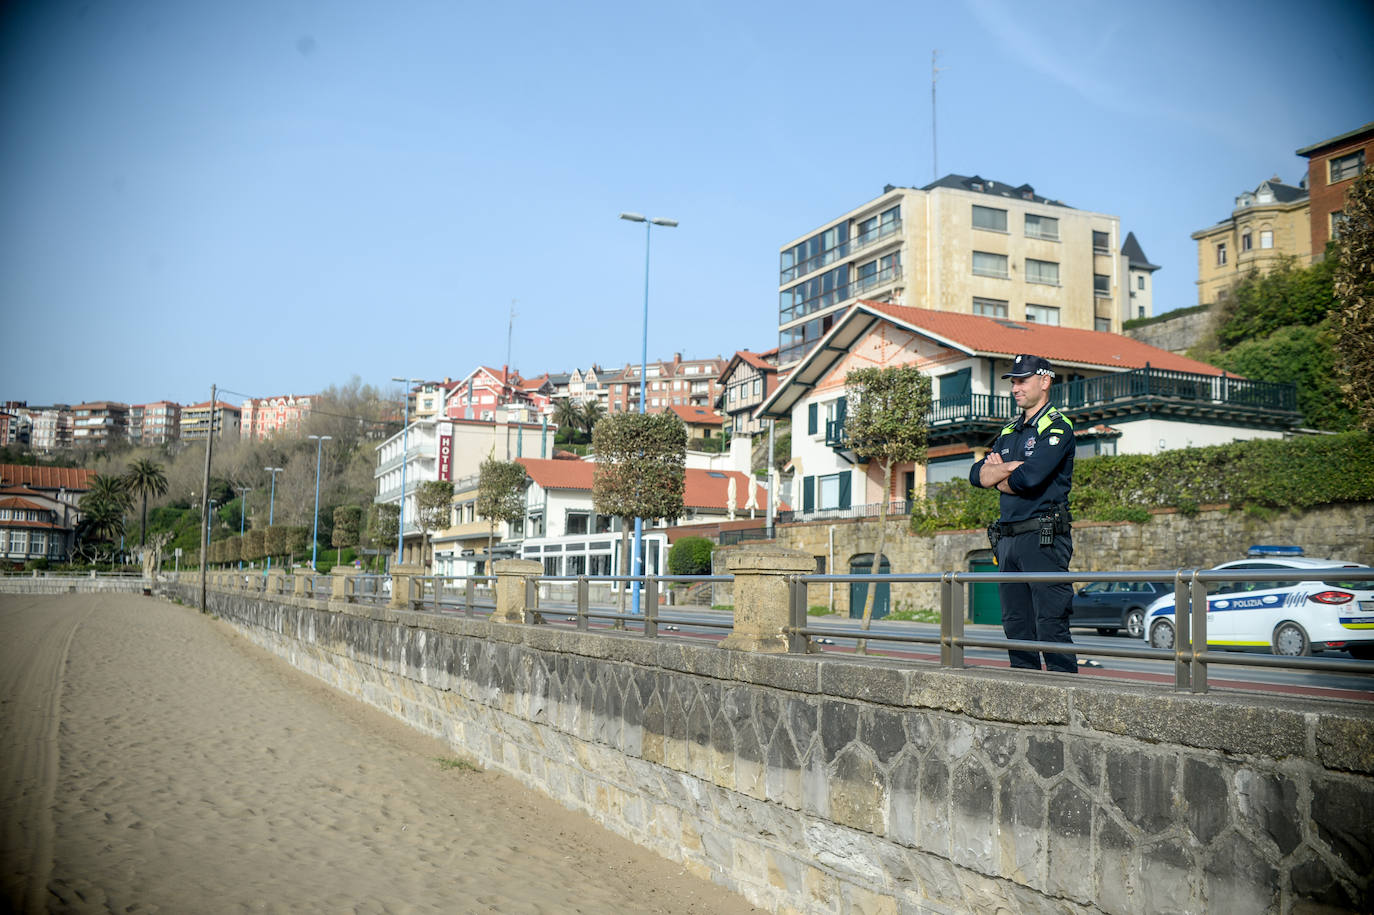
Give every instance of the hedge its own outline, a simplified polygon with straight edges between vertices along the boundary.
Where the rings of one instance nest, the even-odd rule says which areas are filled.
[[[1247,441],[1215,446],[1180,449],[1156,455],[1121,455],[1077,460],[1070,502],[1073,516],[1080,520],[1147,520],[1151,509],[1175,509],[1190,513],[1205,505],[1282,510],[1298,510],[1326,504],[1374,501],[1374,475],[1361,471],[1374,445],[1374,435],[1362,431],[1336,435]],[[911,529],[917,533],[982,527],[998,517],[998,495],[995,490],[977,489],[962,481],[930,485],[927,497],[912,508]]]

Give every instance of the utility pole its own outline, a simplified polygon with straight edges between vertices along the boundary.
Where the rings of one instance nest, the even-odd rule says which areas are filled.
[[[207,599],[207,568],[209,504],[208,490],[210,477],[217,399],[217,385],[212,384],[210,403],[210,411],[202,489],[202,519],[207,523],[201,524],[200,567],[200,608],[204,614],[208,612]]]

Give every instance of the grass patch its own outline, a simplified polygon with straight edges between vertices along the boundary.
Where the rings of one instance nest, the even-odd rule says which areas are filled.
[[[830,615],[830,608],[826,605],[811,605],[808,609],[808,616],[821,616]]]
[[[920,609],[902,608],[891,611],[885,619],[895,621],[911,621],[929,623],[940,623],[940,611],[935,609]]]
[[[444,770],[455,770],[476,772],[480,771],[479,767],[465,760],[452,757],[434,757],[433,760]]]
[[[715,604],[711,606],[711,610],[723,610],[734,611],[734,604]]]

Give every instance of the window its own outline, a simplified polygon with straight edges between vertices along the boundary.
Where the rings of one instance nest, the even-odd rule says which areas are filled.
[[[1106,254],[1110,253],[1110,238],[1108,232],[1094,230],[1092,233],[1092,239],[1093,249],[1095,253]]]
[[[1253,246],[1251,233],[1248,230],[1241,235],[1241,249],[1243,252],[1252,250]]]
[[[1093,283],[1095,296],[1110,297],[1110,276],[1101,274],[1094,274]]]
[[[1137,289],[1143,291],[1145,290],[1145,276],[1139,275],[1137,278]]]
[[[973,297],[973,314],[997,318],[1006,318],[1008,314],[1008,301],[981,297]]]
[[[586,574],[586,569],[587,557],[580,555],[569,555],[565,557],[566,566],[565,574],[569,576],[580,576]]]
[[[1271,230],[1261,230],[1260,235],[1260,249],[1272,249],[1274,244],[1273,231]]]
[[[756,397],[762,395],[762,379],[756,377],[752,382],[752,396]]]
[[[1343,211],[1333,211],[1330,215],[1330,238],[1335,239],[1340,237],[1345,218]]]
[[[972,253],[973,273],[977,275],[1001,278],[1008,278],[1008,259],[1006,255],[975,251]]]
[[[543,556],[542,561],[544,568],[544,574],[550,576],[561,576],[561,556]]]
[[[816,480],[816,510],[839,509],[846,509],[851,507],[850,495],[851,491],[851,475],[847,472],[819,477]]]
[[[1225,266],[1227,262],[1227,247],[1225,243],[1220,243],[1216,245],[1216,266]]]
[[[11,552],[21,554],[27,553],[28,549],[27,532],[17,530],[10,533],[10,548]]]
[[[1100,332],[1111,332],[1111,320],[1107,318],[1101,318],[1099,317],[1094,319],[1094,330]]]
[[[1005,232],[1007,231],[1007,210],[974,205],[972,209],[972,223],[974,228]]]
[[[613,574],[612,569],[612,557],[608,554],[588,556],[589,564],[588,574],[591,576],[609,576]]]
[[[565,533],[570,535],[575,534],[586,534],[590,532],[590,517],[588,512],[584,511],[574,511],[570,510],[566,512],[565,523]]]
[[[1146,316],[1145,311],[1145,307],[1142,305],[1137,308],[1138,313],[1137,316],[1139,318],[1143,318]]]
[[[1060,309],[1056,307],[1028,304],[1026,308],[1026,322],[1055,326],[1060,325]]]
[[[1059,264],[1055,262],[1042,261],[1028,258],[1026,262],[1026,282],[1053,285],[1059,285]]]
[[[1025,236],[1030,237],[1056,241],[1059,239],[1058,218],[1036,215],[1027,213],[1025,217]]]
[[[1329,161],[1329,183],[1335,183],[1357,177],[1364,167],[1364,150],[1359,150],[1338,158],[1334,158]]]

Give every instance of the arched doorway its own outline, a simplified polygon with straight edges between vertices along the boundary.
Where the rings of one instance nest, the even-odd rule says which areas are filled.
[[[855,619],[861,619],[868,594],[868,584],[863,582],[851,582],[849,617]],[[877,584],[872,619],[879,619],[887,616],[890,609],[890,584],[886,582]],[[873,553],[857,554],[850,559],[849,575],[868,575],[875,574],[873,568]],[[876,574],[889,574],[891,570],[888,558],[884,554]]]

